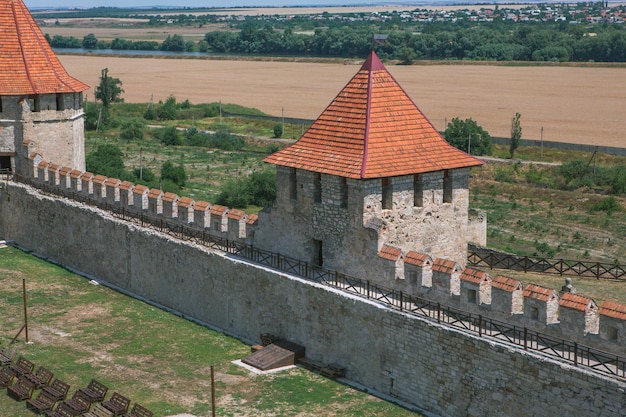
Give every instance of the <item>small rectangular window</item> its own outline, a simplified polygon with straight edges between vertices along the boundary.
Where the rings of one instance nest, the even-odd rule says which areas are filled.
[[[2,102],[3,100],[1,96],[0,97],[0,113],[4,112],[3,111],[3,107]]]
[[[414,206],[417,207],[423,207],[423,184],[421,176],[419,174],[415,174],[414,177],[413,181],[414,195]]]
[[[443,202],[446,203],[451,203],[452,201],[452,181],[449,170],[445,170],[444,172],[443,187]]]
[[[57,111],[65,110],[64,105],[64,98],[63,94],[59,93],[57,93],[56,96],[56,107]]]
[[[314,199],[314,203],[321,203],[322,199],[322,188],[321,177],[321,173],[315,173],[314,182],[314,193],[313,197]]]
[[[323,248],[322,241],[320,240],[314,239],[312,240],[313,248],[313,264],[317,266],[322,267],[323,265]]]
[[[538,320],[539,318],[539,312],[538,308],[534,307],[530,307],[530,315],[531,319]]]
[[[382,190],[382,209],[392,209],[393,195],[392,185],[389,178],[382,178],[381,182]]]
[[[342,180],[340,194],[341,192],[341,208],[347,208],[348,204],[348,191],[347,178],[343,177]]]
[[[608,329],[607,334],[608,332],[608,339],[612,341],[617,341],[618,339],[618,329],[615,327],[610,326]]]
[[[290,186],[289,194],[291,199],[297,199],[297,182],[296,169],[292,168],[289,175],[289,188]]]
[[[468,292],[468,303],[475,304],[477,303],[477,291],[475,290],[469,289]]]

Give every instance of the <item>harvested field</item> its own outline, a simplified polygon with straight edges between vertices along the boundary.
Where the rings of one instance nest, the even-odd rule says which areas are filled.
[[[523,139],[540,139],[544,127],[544,140],[574,143],[624,147],[626,142],[623,132],[623,116],[626,109],[626,90],[618,87],[626,83],[626,68],[601,66],[542,66],[462,65],[433,64],[406,66],[389,65],[388,69],[419,107],[438,129],[443,129],[446,121],[454,117],[474,119],[493,136],[510,137],[510,118],[518,111],[522,116]],[[315,119],[357,71],[361,62],[347,60],[343,63],[284,62],[271,61],[143,58],[61,55],[60,59],[70,74],[92,86],[98,85],[101,69],[109,67],[109,75],[122,80],[125,100],[131,102],[143,102],[163,100],[172,94],[179,100],[189,99],[193,103],[221,101],[255,107],[271,115],[281,115],[283,108],[285,117]],[[93,101],[93,91],[87,95]]]

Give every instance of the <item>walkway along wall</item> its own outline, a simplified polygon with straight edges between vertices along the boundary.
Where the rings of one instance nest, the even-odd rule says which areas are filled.
[[[348,378],[365,386],[396,397],[443,416],[620,416],[626,407],[625,382],[608,378],[492,341],[478,338],[344,293],[255,265],[115,219],[104,212],[64,199],[47,197],[24,185],[8,183],[0,191],[0,230],[6,238],[39,254],[218,327],[247,341],[257,341],[259,334],[268,332],[306,346],[310,359],[343,365]]]

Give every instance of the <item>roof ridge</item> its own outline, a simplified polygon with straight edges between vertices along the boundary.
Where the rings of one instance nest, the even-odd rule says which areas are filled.
[[[18,34],[20,33],[19,22],[17,14],[16,5],[15,1],[11,1],[11,11],[13,16],[13,20],[15,23],[15,28]],[[20,45],[20,54],[24,62],[27,62],[27,59],[23,42],[23,38],[18,35],[18,41]],[[32,79],[30,69],[28,65],[25,65],[26,76],[31,88],[35,92],[36,88]]]
[[[366,60],[361,69],[368,71],[368,82],[366,104],[366,113],[365,117],[366,119],[364,137],[364,143],[362,157],[360,176],[362,180],[365,176],[367,166],[369,150],[369,136],[371,117],[371,106],[373,85],[372,84],[373,66],[372,62],[374,57],[376,56],[374,51],[372,51]],[[365,67],[369,62],[368,68]]]

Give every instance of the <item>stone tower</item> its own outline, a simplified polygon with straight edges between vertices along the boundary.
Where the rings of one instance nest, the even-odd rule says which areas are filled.
[[[36,154],[46,160],[62,166],[83,170],[85,166],[84,139],[84,114],[82,106],[82,92],[88,89],[87,85],[73,78],[67,73],[54,53],[22,0],[0,0],[0,169],[9,169],[23,175],[29,175],[27,158]]]
[[[253,244],[266,249],[352,275],[374,280],[378,277],[398,277],[380,253],[391,248],[398,253],[412,251],[428,254],[433,258],[446,258],[465,266],[468,240],[468,193],[469,168],[483,162],[449,145],[389,73],[373,51],[360,69],[301,138],[294,144],[265,158],[277,167],[277,198],[274,206],[261,212]]]

